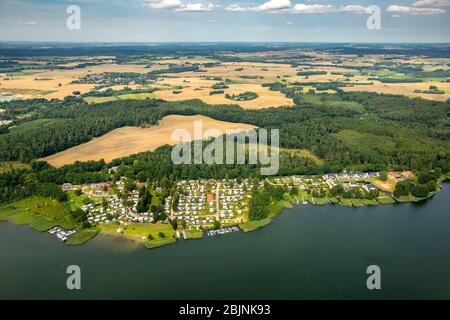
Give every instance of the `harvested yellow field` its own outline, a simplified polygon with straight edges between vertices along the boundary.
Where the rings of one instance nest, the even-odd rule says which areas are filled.
[[[223,94],[210,95],[210,92],[214,90],[210,87],[219,81],[214,81],[197,78],[169,78],[157,83],[162,90],[156,91],[152,94],[157,98],[170,101],[194,99],[199,99],[208,104],[237,104],[245,109],[258,109],[272,107],[289,106],[293,105],[293,100],[286,97],[283,93],[275,91],[271,91],[266,87],[256,84],[242,83],[244,84],[226,84],[230,87],[224,90]],[[233,101],[225,98],[225,93],[234,94],[239,94],[248,91],[258,93],[258,98],[247,101]],[[182,87],[180,90],[176,87]]]
[[[72,95],[74,91],[78,91],[81,93],[89,92],[96,85],[86,84],[69,84],[70,81],[65,81],[61,79],[55,80],[54,79],[48,80],[35,80],[31,77],[27,76],[28,77],[18,78],[3,82],[0,88],[0,97],[3,96],[23,99],[40,98],[52,99],[57,98],[62,99],[67,96]]]
[[[96,86],[92,84],[72,84],[70,83],[88,74],[110,72],[127,72],[146,73],[152,70],[164,68],[164,66],[155,65],[150,68],[145,68],[145,65],[129,65],[103,64],[86,68],[67,70],[49,70],[37,72],[30,74],[11,76],[4,76],[0,78],[0,97],[5,96],[24,99],[35,98],[43,98],[50,99],[57,98],[62,99],[67,96],[72,95],[74,91],[78,91],[82,94],[88,92]],[[116,86],[116,90],[123,88],[123,86]]]
[[[357,92],[365,91],[381,93],[390,94],[396,94],[405,95],[411,97],[420,97],[425,99],[441,101],[445,101],[450,98],[450,83],[422,82],[424,83],[382,83],[374,81],[372,85],[360,85],[351,87],[347,87],[341,88],[345,91],[359,91]],[[422,90],[428,90],[430,85],[435,85],[441,90],[445,91],[445,94],[433,94],[419,93],[413,92],[417,89]]]
[[[46,161],[56,168],[79,161],[99,160],[104,159],[107,163],[117,158],[146,151],[152,151],[165,144],[174,145],[180,142],[172,140],[172,133],[177,129],[185,129],[189,131],[194,140],[194,122],[201,121],[203,132],[212,129],[218,129],[224,135],[228,129],[234,132],[247,131],[256,127],[248,124],[224,122],[203,116],[191,116],[171,115],[163,118],[158,125],[149,128],[127,127],[119,128],[89,142],[41,159],[39,160]],[[217,136],[220,134],[212,134],[208,136]]]
[[[255,84],[259,84],[277,81],[277,76],[283,77],[284,75],[295,76],[298,70],[287,64],[262,63],[244,62],[227,62],[214,67],[208,68],[200,72],[187,72],[180,74],[184,77],[218,77],[231,80],[245,82],[250,82]],[[262,79],[243,79],[242,76],[255,76],[262,77]]]
[[[324,75],[312,75],[307,77],[303,76],[296,76],[289,80],[295,82],[303,83],[314,82],[321,82],[326,83],[332,81],[342,81],[345,77],[342,75],[337,75],[328,74]]]

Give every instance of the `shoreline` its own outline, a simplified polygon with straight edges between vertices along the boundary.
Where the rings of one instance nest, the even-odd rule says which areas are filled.
[[[271,205],[269,216],[264,219],[245,222],[238,225],[242,232],[251,232],[264,227],[272,223],[274,218],[281,214],[287,209],[292,209],[303,205],[316,206],[333,206],[338,205],[344,207],[357,209],[364,206],[393,205],[399,205],[409,203],[419,203],[431,199],[441,191],[443,187],[442,184],[449,184],[448,177],[442,177],[439,181],[439,189],[431,193],[426,198],[416,198],[411,196],[399,199],[392,197],[395,202],[383,204],[379,202],[375,205],[368,205],[364,204],[355,206],[352,201],[350,206],[344,205],[340,202],[317,203],[313,200],[323,198],[312,198],[314,203],[302,204],[292,202],[294,201],[281,200]],[[175,236],[162,239],[153,243],[150,241],[141,237],[124,233],[123,231],[118,233],[112,230],[97,228],[79,230],[65,242],[69,246],[81,246],[98,237],[105,236],[128,241],[138,244],[138,246],[148,249],[153,249],[172,244],[176,244],[177,240]],[[51,229],[41,230],[33,226],[32,221],[22,221],[13,214],[0,214],[0,222],[7,222],[19,226],[27,226],[33,230],[43,233]],[[202,236],[188,237],[184,240],[195,240],[202,239],[206,236],[203,231]]]

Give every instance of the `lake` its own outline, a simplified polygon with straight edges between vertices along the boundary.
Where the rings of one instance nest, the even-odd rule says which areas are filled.
[[[69,247],[48,234],[35,232],[29,228],[0,222],[0,298],[67,298],[202,299],[245,299],[359,298],[366,299],[395,298],[450,298],[450,184],[446,183],[434,198],[422,203],[372,207],[348,208],[337,206],[302,206],[286,210],[267,227],[250,233],[235,233],[223,236],[190,241],[180,241],[173,245],[153,250],[136,248],[125,241],[115,238],[99,237],[84,246]],[[66,290],[66,269],[68,265],[80,265],[82,289],[78,291]],[[366,288],[366,267],[374,264],[381,268],[381,290],[371,291]]]

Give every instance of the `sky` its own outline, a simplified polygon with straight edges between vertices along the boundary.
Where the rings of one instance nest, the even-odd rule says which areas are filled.
[[[256,42],[435,42],[450,42],[450,0],[251,0],[73,0],[0,0],[0,41],[105,42],[221,42],[225,41]],[[72,11],[74,4],[81,11]],[[81,28],[76,28],[79,20]]]

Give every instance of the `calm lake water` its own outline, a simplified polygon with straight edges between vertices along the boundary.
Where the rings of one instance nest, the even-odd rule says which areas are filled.
[[[450,184],[445,184],[443,190],[432,199],[420,204],[406,204],[390,206],[366,207],[355,209],[336,206],[303,206],[285,211],[267,227],[248,234],[240,233],[194,241],[180,241],[174,245],[154,250],[136,249],[131,251],[116,239],[98,238],[82,247],[68,247],[49,235],[7,223],[0,223],[0,298],[123,298],[152,299],[173,298],[238,299],[359,298],[369,299],[388,298],[450,298]],[[82,272],[82,290],[74,292],[66,289],[66,267],[73,264],[80,265]],[[376,292],[366,289],[366,267],[373,264],[379,265],[382,272],[382,289]]]

